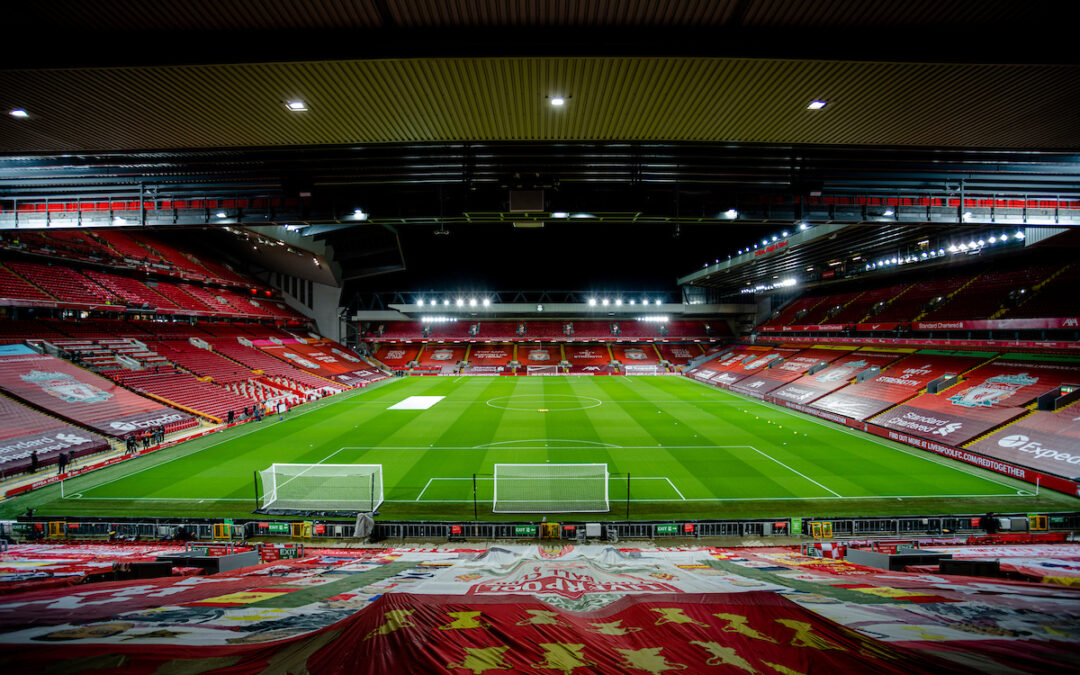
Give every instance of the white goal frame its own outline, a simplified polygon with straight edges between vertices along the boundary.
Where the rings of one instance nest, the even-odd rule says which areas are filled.
[[[377,510],[384,500],[382,464],[323,464],[275,463],[266,469],[256,472],[257,480],[262,483],[262,491],[258,503],[259,510],[327,511],[367,512]],[[347,480],[350,476],[357,479],[357,499],[343,498],[339,495],[314,494],[309,497],[299,496],[283,496],[280,489],[302,476],[327,479],[329,483],[336,478]],[[303,467],[302,471],[278,473],[278,468],[292,468]],[[343,487],[335,485],[333,489],[340,491]],[[280,476],[285,476],[285,480],[279,481]],[[331,489],[324,484],[323,489]],[[271,479],[269,486],[267,476]]]
[[[609,487],[610,472],[606,463],[562,463],[558,464],[548,463],[501,463],[494,466],[493,495],[492,513],[604,513],[610,511]],[[603,476],[589,476],[583,479],[592,480],[602,480],[603,488],[603,506],[594,508],[559,508],[556,503],[552,503],[551,507],[543,508],[538,508],[506,506],[500,507],[499,493],[500,477],[500,467],[517,467],[546,469],[572,467],[603,467]],[[567,481],[576,479],[563,476],[547,476],[547,480]],[[545,480],[545,476],[538,472],[537,477],[514,477],[521,480]],[[509,501],[512,505],[514,500],[504,498],[504,503]]]

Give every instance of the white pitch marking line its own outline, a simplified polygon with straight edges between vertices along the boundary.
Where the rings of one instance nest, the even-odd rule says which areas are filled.
[[[958,466],[952,463],[959,460],[949,460],[942,458],[927,451],[918,452],[901,446],[902,444],[893,445],[886,443],[871,435],[857,433],[843,426],[828,424],[820,418],[778,405],[768,403],[727,390],[719,389],[706,383],[687,378],[691,381],[715,391],[719,391],[739,396],[741,400],[748,402],[773,411],[780,412],[792,417],[812,422],[826,429],[838,431],[859,439],[872,442],[886,448],[906,454],[970,476],[1012,489],[1017,489],[1016,487],[968,469],[966,465]]]
[[[827,487],[815,480],[796,470],[788,465],[760,450],[755,447],[750,446],[754,451],[782,466],[786,468],[790,471],[798,475],[824,489],[837,497],[843,498],[840,494]]]
[[[981,495],[955,494],[947,495],[882,495],[819,497],[765,497],[693,498],[671,499],[649,499],[631,498],[630,501],[635,503],[670,502],[731,502],[754,501],[817,501],[892,499],[967,498],[997,498],[1020,497],[1024,495],[1012,494],[985,494]],[[443,500],[433,501],[428,503],[473,503],[472,499],[465,500]],[[416,500],[405,500],[385,499],[384,502],[395,503],[415,503]],[[492,499],[476,499],[482,503],[492,503]],[[141,498],[129,498],[137,500]]]
[[[419,502],[430,485],[435,478],[430,478],[421,491],[415,501]]]
[[[665,477],[665,479],[672,488],[679,496],[682,501],[686,501],[685,496],[678,489],[670,479],[670,478]]]
[[[225,438],[204,447],[187,452],[157,463],[151,464],[134,472],[126,473],[107,481],[96,484],[88,488],[84,488],[85,491],[91,491],[119,480],[128,478],[144,471],[162,466],[173,461],[203,452],[223,443],[232,441],[249,434],[279,423],[278,420],[266,426],[256,422],[253,427],[239,434]],[[290,420],[321,409],[330,403],[325,403],[316,407],[307,409],[302,412],[291,415]],[[360,393],[364,393],[365,390],[356,390],[355,392],[336,395],[346,397],[339,400],[330,402],[339,403],[347,398],[351,398]],[[113,466],[123,466],[127,461],[125,461]],[[96,472],[92,472],[84,475],[89,476]],[[174,447],[183,448],[182,444]],[[321,400],[325,401],[330,397]]]

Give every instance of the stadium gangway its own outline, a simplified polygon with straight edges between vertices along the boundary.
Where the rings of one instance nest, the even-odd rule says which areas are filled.
[[[949,516],[945,517],[869,518],[816,518],[807,520],[832,522],[833,537],[872,535],[935,534],[975,531],[979,528],[971,526],[972,517]]]

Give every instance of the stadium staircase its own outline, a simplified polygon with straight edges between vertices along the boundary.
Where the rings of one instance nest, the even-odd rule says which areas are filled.
[[[916,321],[922,320],[926,315],[936,312],[950,303],[954,297],[960,294],[966,289],[976,283],[983,275],[977,274],[964,283],[953,291],[945,295],[942,301],[933,307],[925,307],[918,313],[914,316],[913,320]]]
[[[873,320],[873,318],[882,312],[899,299],[909,292],[914,286],[914,284],[905,286],[899,293],[886,296],[886,299],[876,302],[875,304],[868,308],[867,313],[856,323],[864,323]]]

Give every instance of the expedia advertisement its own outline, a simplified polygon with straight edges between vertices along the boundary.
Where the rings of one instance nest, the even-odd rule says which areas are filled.
[[[973,451],[1006,461],[1070,479],[1080,478],[1080,411],[1071,412],[1067,409],[1060,412],[1040,411],[985,438],[970,447]]]
[[[90,423],[90,426],[112,436],[125,436],[130,433],[149,430],[162,426],[191,419],[191,415],[183,412],[167,408],[161,408],[154,410],[133,414],[109,420]]]

